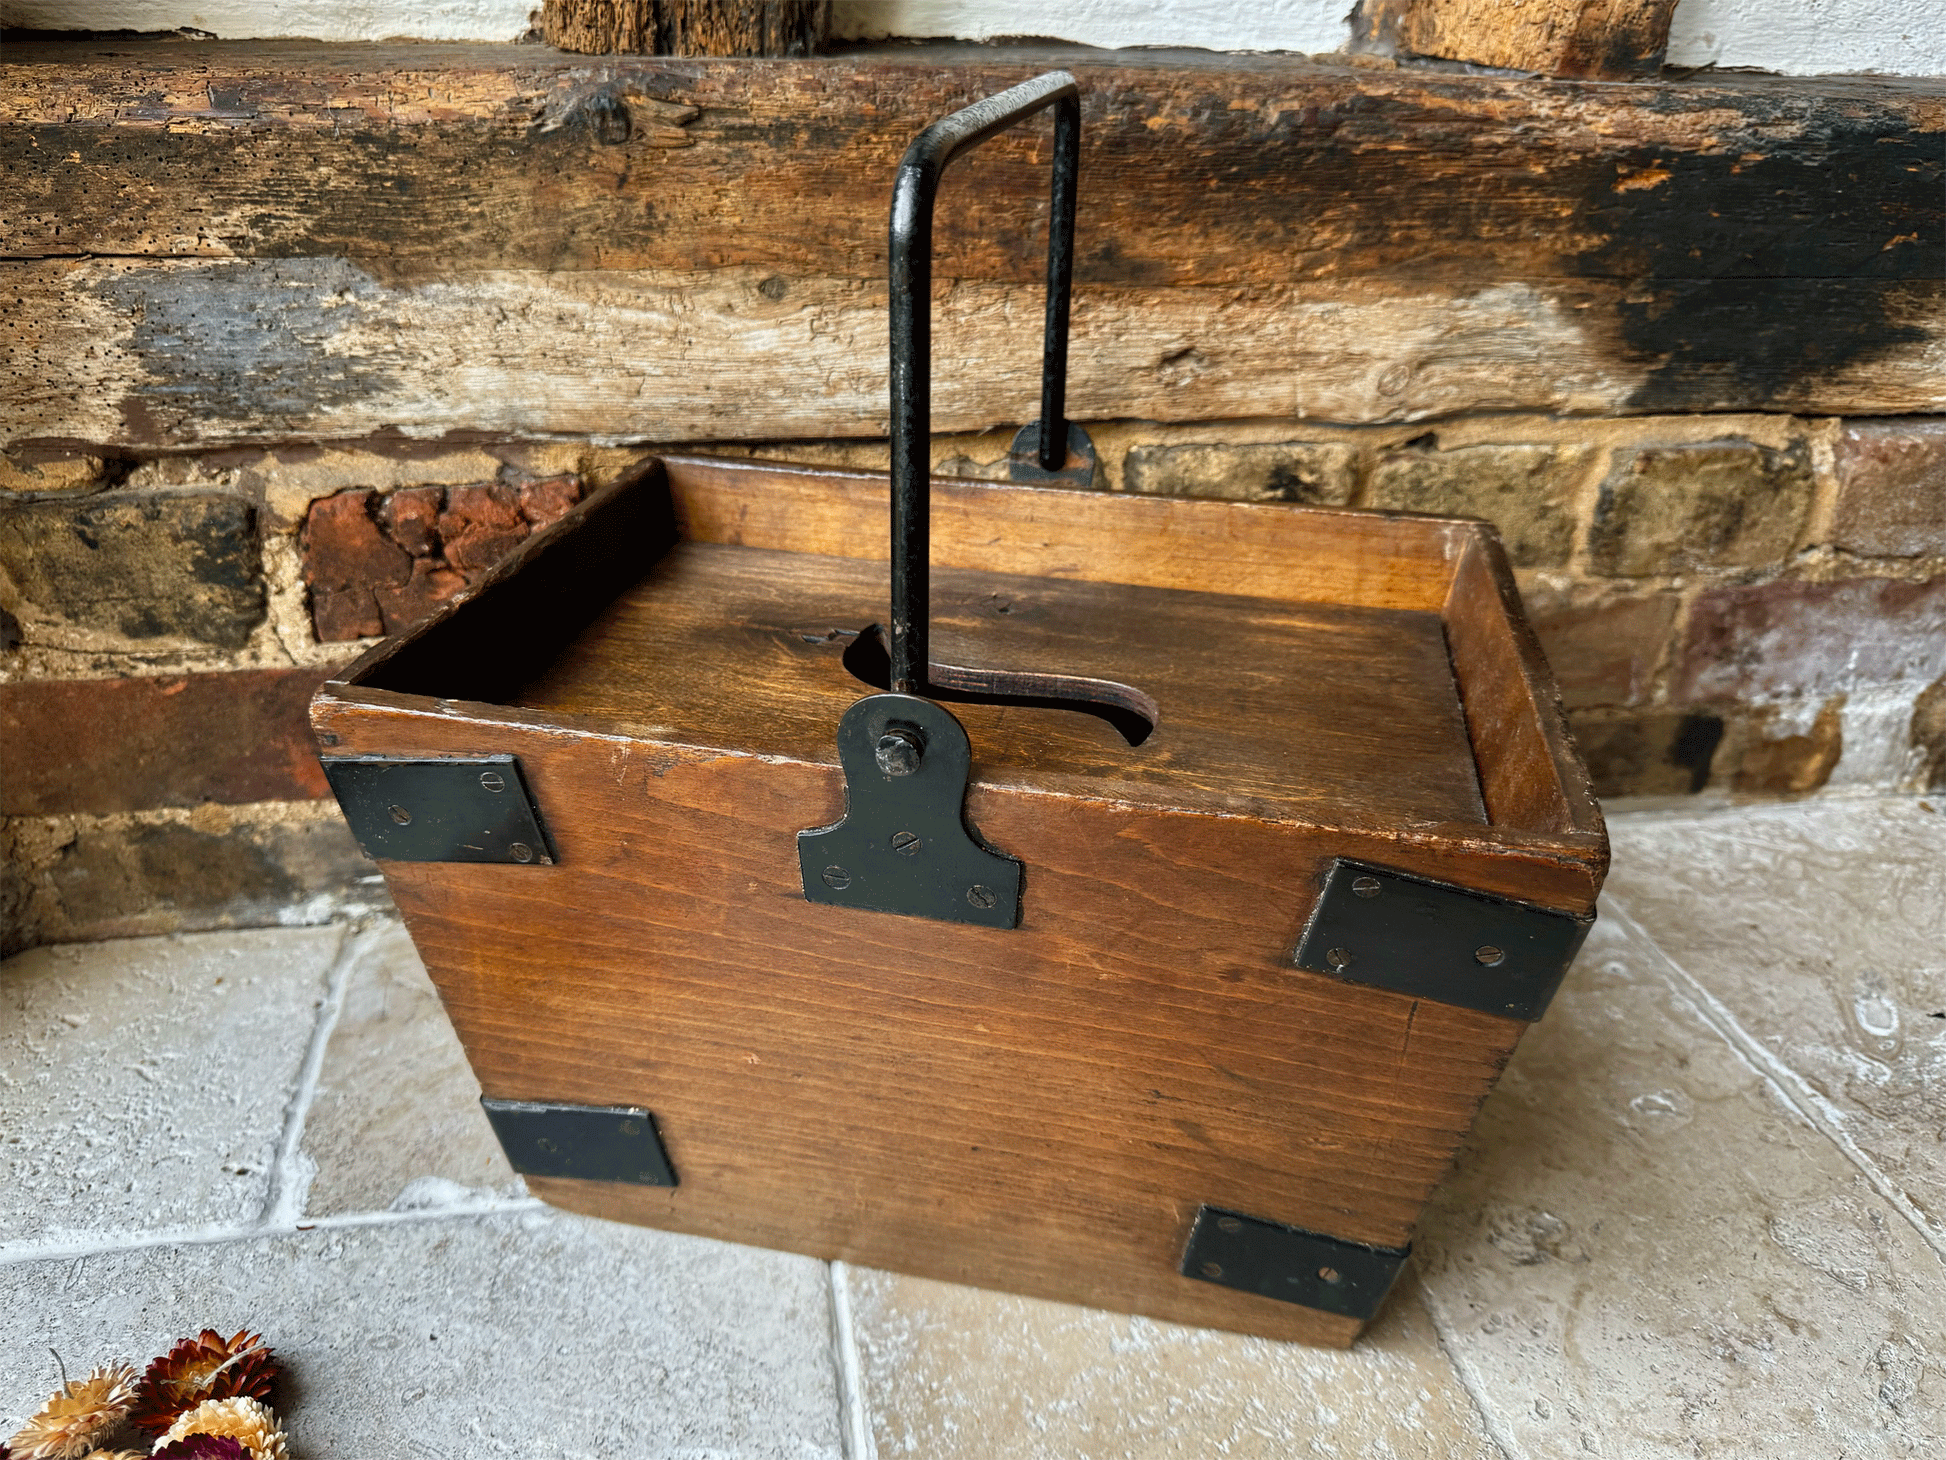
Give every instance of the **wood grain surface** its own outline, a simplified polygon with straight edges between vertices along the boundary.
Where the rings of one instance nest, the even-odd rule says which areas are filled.
[[[396,430],[587,434],[653,440],[873,434],[884,431],[883,239],[890,174],[904,143],[929,119],[1057,61],[1077,66],[1086,110],[1071,403],[1080,418],[1286,416],[1353,422],[1408,420],[1473,409],[1920,412],[1946,408],[1940,359],[1946,266],[1940,183],[1946,88],[1932,82],[1714,77],[1636,88],[1330,67],[1282,58],[1101,57],[925,48],[784,62],[568,59],[527,48],[128,44],[11,47],[0,73],[0,148],[14,192],[0,235],[16,326],[0,440],[175,444]],[[937,426],[953,430],[1019,420],[1032,409],[1046,136],[1031,127],[993,142],[956,168],[941,204]]]
[[[1467,655],[1520,659],[1519,634],[1490,632],[1505,564],[1480,550],[1483,527],[1441,519],[939,483],[950,553],[975,552],[974,522],[1003,562],[1153,523],[1205,550],[1154,553],[1169,586],[1038,576],[949,567],[937,573],[940,654],[1140,680],[1162,707],[1151,763],[1098,722],[1061,712],[959,707],[977,746],[968,820],[1026,865],[1022,925],[1004,932],[809,904],[799,886],[794,833],[838,819],[845,796],[832,738],[837,713],[856,696],[829,631],[874,610],[884,571],[869,556],[795,552],[774,537],[828,545],[868,507],[867,479],[816,473],[679,461],[599,491],[430,625],[367,656],[313,705],[319,738],[337,755],[517,755],[557,847],[554,867],[387,863],[387,877],[488,1095],[652,1108],[682,1182],[673,1190],[536,1182],[548,1200],[595,1214],[1271,1336],[1344,1344],[1361,1325],[1182,1278],[1175,1270],[1190,1222],[1204,1202],[1374,1245],[1401,1246],[1520,1033],[1518,1022],[1342,982],[1294,967],[1292,954],[1331,861],[1342,856],[1578,912],[1590,909],[1606,862],[1605,838],[1551,758],[1566,748],[1514,723],[1547,703],[1526,663],[1454,674],[1441,617],[1468,616]],[[1245,563],[1285,540],[1291,571],[1368,533],[1398,539],[1400,571],[1347,572],[1379,605],[1212,593],[1236,574],[1215,549],[1233,539]],[[1477,787],[1512,779],[1512,826],[1485,824]],[[1511,771],[1463,730],[1463,714],[1515,741]],[[742,522],[760,542],[715,542],[667,528]],[[1447,579],[1432,608],[1398,606],[1401,583],[1431,595],[1435,554]],[[589,601],[624,585],[604,613],[558,593],[578,564]],[[739,517],[771,485],[794,511]],[[497,705],[466,697],[519,680],[523,664],[535,673]],[[462,664],[469,631],[484,639],[478,667]]]

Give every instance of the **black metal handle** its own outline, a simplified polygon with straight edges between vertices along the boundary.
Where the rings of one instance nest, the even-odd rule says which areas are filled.
[[[932,228],[936,195],[945,167],[958,154],[1050,106],[1056,108],[1038,462],[1043,469],[1054,472],[1066,458],[1065,386],[1080,129],[1078,86],[1070,72],[1054,71],[977,102],[931,125],[911,143],[901,163],[894,187],[889,230],[891,477],[891,688],[898,693],[925,695],[929,657],[929,514]]]

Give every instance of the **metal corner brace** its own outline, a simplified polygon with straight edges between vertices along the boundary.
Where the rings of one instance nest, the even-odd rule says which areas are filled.
[[[360,848],[374,860],[552,865],[554,848],[515,756],[502,755],[470,758],[353,757],[320,759],[328,781]]]
[[[1346,981],[1525,1021],[1540,1019],[1594,921],[1593,914],[1579,916],[1424,879],[1384,868],[1339,858],[1327,873],[1324,889],[1293,957],[1298,967]]]

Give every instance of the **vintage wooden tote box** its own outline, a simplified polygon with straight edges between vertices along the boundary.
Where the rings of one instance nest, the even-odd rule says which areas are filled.
[[[1113,494],[1047,483],[1087,474],[1090,449],[1061,402],[1079,117],[1072,77],[1054,72],[926,130],[901,166],[893,213],[893,475],[670,456],[596,493],[433,620],[368,654],[319,693],[312,712],[328,772],[351,826],[382,869],[477,1073],[496,1131],[537,1195],[579,1212],[1181,1321],[1326,1344],[1351,1343],[1399,1273],[1419,1213],[1528,1021],[1540,1016],[1590,922],[1607,855],[1604,828],[1492,528],[1456,518]],[[953,153],[1048,105],[1057,113],[1044,423],[1021,432],[1015,482],[926,481],[932,191]]]

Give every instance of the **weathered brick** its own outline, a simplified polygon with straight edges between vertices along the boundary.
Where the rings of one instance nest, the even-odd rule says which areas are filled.
[[[1808,452],[1801,443],[1781,451],[1736,438],[1717,441],[1616,451],[1600,490],[1589,539],[1592,562],[1599,573],[1616,576],[1648,576],[1711,567],[1755,566],[1781,562],[1795,546],[1803,530],[1814,490]]]
[[[1820,699],[1870,686],[1931,681],[1946,672],[1946,576],[1922,581],[1862,577],[1820,584],[1792,581],[1711,590],[1699,596],[1691,608],[1673,694],[1679,703]]]
[[[0,516],[0,567],[11,577],[25,601],[52,617],[80,627],[114,632],[130,639],[181,638],[223,648],[242,648],[264,616],[266,603],[253,507],[240,498],[218,492],[102,495],[75,502],[43,501],[10,505]]]
[[[1671,637],[1678,604],[1673,594],[1615,598],[1589,603],[1553,603],[1529,593],[1529,617],[1553,671],[1565,705],[1572,709],[1598,705],[1621,706],[1638,704],[1648,697],[1655,673]]]
[[[1740,792],[1773,795],[1803,794],[1825,785],[1843,752],[1842,718],[1845,696],[1839,695],[1822,704],[1810,724],[1800,729],[1784,727],[1782,714],[1775,706],[1759,706],[1744,714],[1733,744],[1727,748],[1730,784]]]
[[[537,529],[561,518],[579,501],[581,493],[578,479],[570,474],[526,481],[519,484],[518,493],[521,512],[528,522]]]
[[[1946,418],[1907,418],[1846,422],[1835,447],[1835,465],[1840,489],[1834,518],[1832,539],[1834,546],[1863,555],[1906,556],[1946,553]]]
[[[9,953],[40,943],[145,935],[225,927],[286,925],[295,914],[316,919],[381,907],[388,902],[371,863],[363,857],[335,809],[304,803],[253,807],[235,814],[219,806],[141,816],[10,818],[0,826],[0,849],[10,854],[0,900],[12,915],[0,929],[0,950]]]
[[[0,805],[10,815],[101,814],[175,806],[321,798],[328,794],[308,722],[308,702],[326,672],[312,669],[270,669],[160,677],[0,684]]]
[[[443,504],[444,491],[435,485],[400,489],[385,497],[378,513],[379,520],[392,540],[414,558],[432,557],[439,553],[438,520]]]
[[[402,632],[477,579],[535,530],[560,518],[581,498],[579,478],[563,474],[519,481],[408,487],[381,495],[361,488],[312,502],[300,540],[306,582],[311,586],[314,631],[322,642]]]
[[[381,615],[384,632],[390,634],[401,632],[420,621],[466,586],[466,577],[429,559],[414,559],[410,576],[404,584],[380,586],[373,590],[373,596]]]
[[[1586,457],[1585,449],[1531,444],[1483,444],[1446,450],[1407,447],[1383,456],[1373,470],[1370,497],[1373,506],[1483,518],[1497,526],[1511,561],[1518,566],[1561,566],[1569,560],[1574,534],[1572,499],[1576,476]]]
[[[1584,710],[1571,714],[1572,734],[1586,764],[1597,796],[1605,799],[1628,796],[1695,794],[1708,785],[1716,752],[1725,732],[1723,718],[1711,712],[1674,709],[1638,709],[1634,710]]]
[[[1909,744],[1921,754],[1920,783],[1926,790],[1937,791],[1946,790],[1946,676],[1927,686],[1916,700],[1909,729]]]
[[[0,489],[23,493],[88,493],[107,485],[111,474],[110,463],[102,456],[84,451],[59,448],[17,448],[0,454]]]
[[[495,482],[451,487],[447,490],[446,506],[437,522],[447,564],[470,576],[486,571],[521,543],[532,528],[521,512],[519,492],[506,484]]]
[[[1139,445],[1130,449],[1123,462],[1125,490],[1141,494],[1333,505],[1348,503],[1353,491],[1353,451],[1340,443],[1282,443]]]
[[[314,629],[321,642],[334,642],[376,635],[384,631],[384,620],[374,594],[378,588],[404,586],[412,576],[412,556],[382,533],[372,515],[373,493],[365,489],[338,493],[312,503],[300,536],[304,580],[310,589]]]

